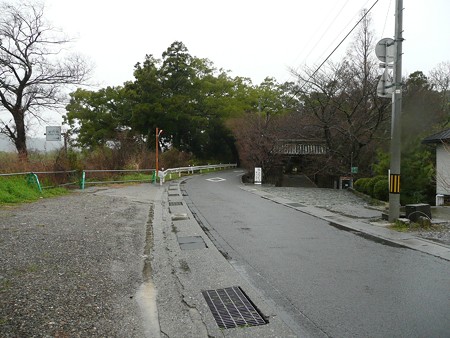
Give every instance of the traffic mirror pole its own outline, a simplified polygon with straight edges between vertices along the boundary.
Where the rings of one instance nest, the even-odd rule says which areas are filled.
[[[402,98],[402,58],[403,26],[403,0],[396,0],[395,23],[395,35],[394,39],[395,43],[395,48],[393,72],[393,81],[394,89],[392,95],[392,118],[391,131],[390,164],[389,191],[389,222],[393,222],[400,217],[400,175],[401,153],[401,120]]]

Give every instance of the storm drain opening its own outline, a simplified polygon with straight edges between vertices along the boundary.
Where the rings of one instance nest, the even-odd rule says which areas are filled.
[[[293,207],[306,207],[305,205],[298,203],[286,203],[286,205]]]
[[[189,219],[189,216],[185,213],[175,213],[174,215],[173,213],[171,217],[172,221],[176,221],[187,220]]]
[[[185,237],[178,237],[177,239],[181,250],[191,250],[207,248],[206,244],[201,236],[189,236]]]
[[[201,291],[219,327],[224,329],[240,327],[255,326],[264,325],[268,323],[262,316],[251,301],[245,294],[240,287],[233,287],[213,290]]]
[[[183,204],[183,202],[169,202],[169,206],[182,206]]]
[[[171,194],[169,193],[168,195],[169,197],[180,196],[179,194]]]

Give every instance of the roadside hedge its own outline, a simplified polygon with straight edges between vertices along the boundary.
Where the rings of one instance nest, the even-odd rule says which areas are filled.
[[[389,197],[388,184],[388,179],[384,176],[377,176],[370,178],[361,178],[357,180],[354,184],[354,189],[360,192],[379,200],[387,201]]]

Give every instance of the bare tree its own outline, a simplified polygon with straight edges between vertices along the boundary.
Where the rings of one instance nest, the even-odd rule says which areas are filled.
[[[65,92],[66,86],[81,84],[88,79],[90,68],[85,59],[78,55],[69,55],[64,48],[72,41],[47,23],[44,18],[44,5],[39,3],[24,2],[17,4],[9,4],[3,1],[0,5],[0,22],[0,112],[4,111],[9,118],[0,119],[0,132],[10,138],[22,158],[27,159],[26,135],[27,129],[26,123],[27,119],[36,119],[42,122],[42,111],[49,108],[53,109],[61,107],[66,98]]]
[[[439,63],[434,69],[431,69],[429,79],[434,89],[439,93],[441,100],[441,109],[446,115],[447,119],[443,122],[443,126],[450,125],[450,71],[450,61]]]
[[[324,140],[329,150],[329,154],[332,158],[326,158],[327,164],[323,165],[324,170],[327,165],[332,173],[348,173],[351,164],[362,164],[369,163],[374,150],[374,142],[386,132],[390,104],[388,100],[378,98],[376,92],[378,73],[377,62],[373,56],[374,46],[374,40],[373,33],[370,28],[371,21],[369,16],[364,16],[346,57],[339,63],[329,62],[319,69],[315,70],[306,66],[301,72],[292,72],[298,79],[299,93],[302,101],[304,113],[313,117],[312,122],[317,131],[317,136]]]
[[[270,116],[269,114],[258,112],[247,112],[244,116],[230,120],[228,124],[236,140],[236,146],[239,153],[241,165],[250,172],[256,167],[262,167],[264,178],[268,177],[275,167],[281,165],[281,156],[275,152],[277,141],[281,137],[280,126],[283,116],[276,115]]]

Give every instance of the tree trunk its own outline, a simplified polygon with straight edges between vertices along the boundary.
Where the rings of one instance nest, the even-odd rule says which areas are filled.
[[[26,132],[25,127],[24,116],[23,112],[19,110],[13,113],[16,127],[16,134],[13,139],[14,141],[15,146],[21,160],[27,160],[28,158],[28,152],[26,142]]]

